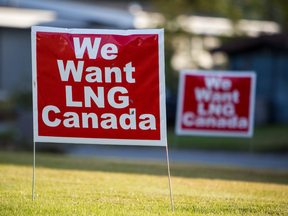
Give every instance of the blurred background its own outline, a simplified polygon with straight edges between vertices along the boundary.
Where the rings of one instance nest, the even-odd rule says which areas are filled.
[[[144,0],[137,1],[119,0],[102,1],[98,0],[83,1],[44,0],[0,0],[0,150],[29,150],[33,148],[32,102],[31,29],[32,25],[72,28],[131,29],[158,28],[165,28],[165,61],[168,133],[168,143],[170,148],[187,149],[216,150],[254,152],[266,152],[288,153],[288,15],[288,1],[278,0]],[[257,74],[257,82],[254,138],[223,138],[176,136],[174,130],[179,70],[183,68],[214,70],[254,70]],[[54,152],[67,152],[67,145],[42,144],[37,146],[38,150]]]

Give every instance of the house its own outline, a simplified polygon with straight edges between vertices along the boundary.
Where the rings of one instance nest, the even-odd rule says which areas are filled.
[[[0,0],[0,130],[0,134],[6,133],[12,130],[17,130],[18,137],[23,140],[25,139],[31,143],[32,139],[32,121],[31,106],[28,112],[22,109],[17,109],[16,114],[7,108],[3,109],[1,104],[13,95],[24,96],[17,101],[26,100],[28,94],[28,107],[33,105],[29,101],[32,90],[32,71],[31,48],[31,27],[36,25],[57,27],[70,28],[90,28],[113,29],[129,29],[134,28],[134,16],[128,10],[124,10],[92,4],[78,2],[57,0],[43,0],[39,1],[29,0],[20,0],[14,1]],[[11,118],[5,118],[9,115]]]
[[[276,34],[272,35],[265,35],[254,38],[241,39],[212,50],[212,53],[221,52],[225,52],[229,57],[230,61],[229,70],[237,71],[242,70],[256,71],[257,75],[256,100],[256,104],[255,119],[256,123],[288,123],[288,110],[287,112],[288,104],[288,34]]]
[[[30,29],[32,25],[51,26],[55,27],[74,28],[129,29],[134,28],[133,22],[135,17],[127,11],[108,7],[98,6],[94,4],[87,4],[76,2],[48,0],[37,1],[29,0],[20,0],[14,1],[0,0],[0,100],[18,90],[32,90],[31,79],[32,79],[31,64],[31,31]]]

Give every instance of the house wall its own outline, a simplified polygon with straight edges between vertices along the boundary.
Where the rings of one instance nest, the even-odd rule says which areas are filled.
[[[31,46],[31,31],[32,30],[28,29],[1,28],[0,29],[0,89],[5,91],[9,94],[12,94],[16,91],[23,90],[23,89],[31,91],[32,87],[31,81],[32,79]]]
[[[275,118],[276,118],[278,122],[284,123],[288,123],[288,54],[284,54],[286,55],[281,56],[277,59],[278,71],[277,78],[275,82],[276,90],[275,98],[274,98],[276,110],[275,114]]]
[[[268,48],[265,48],[254,51],[242,53],[238,53],[230,56],[231,65],[230,63],[231,70],[254,70],[257,74],[256,97],[255,122],[260,124],[265,123],[288,123],[288,114],[287,110],[288,104],[288,53],[273,50]]]

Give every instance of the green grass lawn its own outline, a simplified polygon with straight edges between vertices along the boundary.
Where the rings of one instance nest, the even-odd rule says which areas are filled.
[[[168,132],[167,136],[169,147],[180,148],[191,148],[195,149],[216,150],[223,150],[244,151],[267,152],[288,152],[288,125],[268,125],[261,127],[255,127],[254,132],[253,138],[246,138],[212,137],[190,136],[176,136],[174,132],[174,127],[168,128]]]
[[[36,164],[35,201],[31,202],[32,184],[32,153],[0,152],[0,215],[103,215],[243,215],[288,215],[288,172],[257,170],[249,170],[228,168],[200,166],[185,164],[171,164],[171,178],[175,211],[174,214],[171,213],[171,208],[166,163],[153,162],[116,160],[97,158],[81,158],[59,155],[36,153]]]

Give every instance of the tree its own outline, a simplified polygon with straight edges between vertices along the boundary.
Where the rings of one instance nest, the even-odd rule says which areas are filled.
[[[246,19],[261,20],[274,21],[280,24],[283,30],[283,31],[287,31],[288,9],[288,1],[284,0],[158,0],[154,0],[150,2],[163,14],[167,21],[170,21],[174,19],[178,16],[184,14],[205,15],[221,17],[225,17],[235,21],[239,19]]]
[[[167,85],[172,91],[177,92],[177,83],[178,73],[173,70],[170,63],[175,51],[175,47],[173,47],[173,42],[175,39],[180,37],[185,38],[191,38],[191,33],[183,31],[177,24],[177,18],[181,15],[191,15],[219,17],[224,17],[230,19],[235,25],[239,19],[261,20],[277,22],[281,27],[282,31],[288,31],[288,27],[287,23],[288,17],[288,1],[284,0],[154,0],[150,3],[156,8],[156,11],[160,12],[164,17],[164,22],[157,27],[165,29],[165,41],[166,79]],[[240,36],[237,33],[237,29],[235,29],[235,35],[231,38],[222,38],[222,40],[232,40]]]

